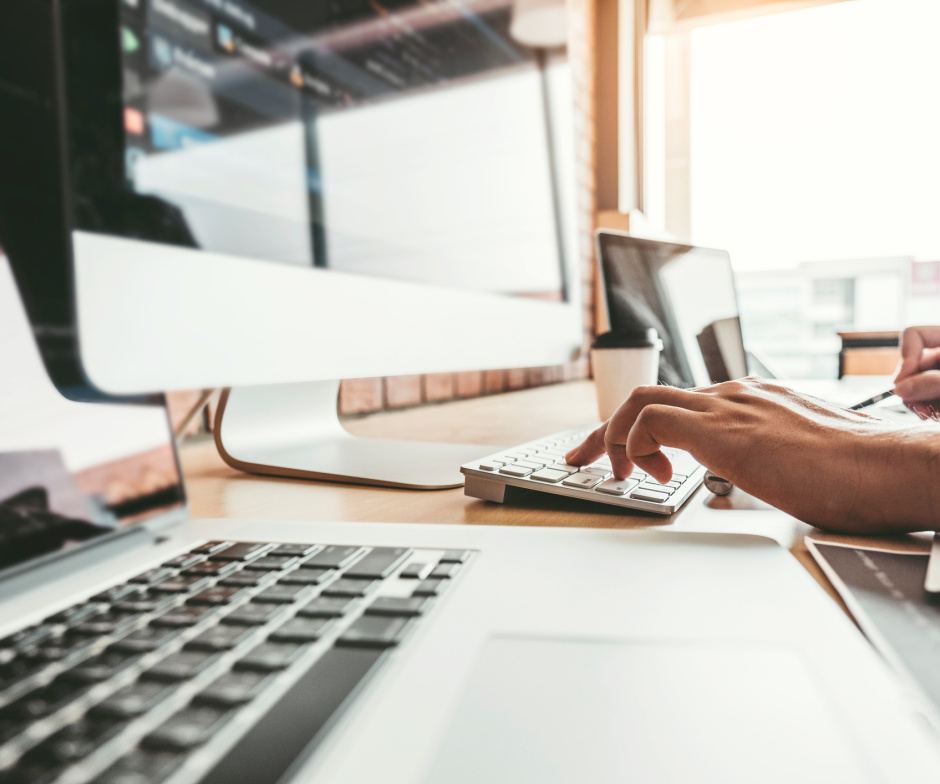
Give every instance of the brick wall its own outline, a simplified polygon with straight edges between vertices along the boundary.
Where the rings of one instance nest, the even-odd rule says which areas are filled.
[[[561,366],[462,372],[344,380],[340,389],[339,408],[341,415],[353,416],[463,398],[468,398],[560,382],[588,378],[590,371],[586,350],[591,338],[595,297],[592,235],[596,216],[595,72],[594,50],[595,46],[596,0],[569,0],[569,40],[568,53],[572,68],[575,121],[578,189],[577,193],[582,300],[584,304],[584,358]],[[169,395],[171,415],[183,417],[199,394],[184,392]],[[210,416],[194,423],[189,432],[196,432],[212,421]]]

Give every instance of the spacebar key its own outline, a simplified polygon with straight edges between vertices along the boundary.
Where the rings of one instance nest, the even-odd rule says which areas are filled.
[[[381,649],[333,648],[323,655],[300,679],[237,743],[216,766],[200,780],[202,784],[253,784],[278,781],[318,734],[384,654]]]

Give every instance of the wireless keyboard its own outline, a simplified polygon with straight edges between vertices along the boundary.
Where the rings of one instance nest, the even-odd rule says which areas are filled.
[[[670,514],[679,509],[703,481],[705,469],[686,452],[669,448],[662,449],[673,465],[673,479],[663,485],[637,467],[628,478],[621,480],[613,478],[609,458],[605,455],[590,465],[579,467],[566,464],[563,456],[592,432],[595,426],[566,431],[497,452],[486,458],[463,465],[460,470],[465,476],[465,493],[469,496],[501,503],[508,501],[513,489],[544,492],[661,514]]]

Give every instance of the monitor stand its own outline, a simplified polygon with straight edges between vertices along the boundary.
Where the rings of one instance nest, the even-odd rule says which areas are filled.
[[[343,426],[337,414],[338,380],[275,385],[231,388],[223,391],[215,421],[215,442],[221,457],[232,467],[250,473],[422,490],[453,488],[464,484],[460,466],[493,453],[498,446],[362,438],[350,434]]]

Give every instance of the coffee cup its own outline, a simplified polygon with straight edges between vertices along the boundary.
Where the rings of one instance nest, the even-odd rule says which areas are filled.
[[[608,420],[637,386],[655,385],[658,379],[659,359],[663,344],[654,328],[641,332],[608,332],[597,337],[590,352],[598,402],[598,409],[601,421]]]

